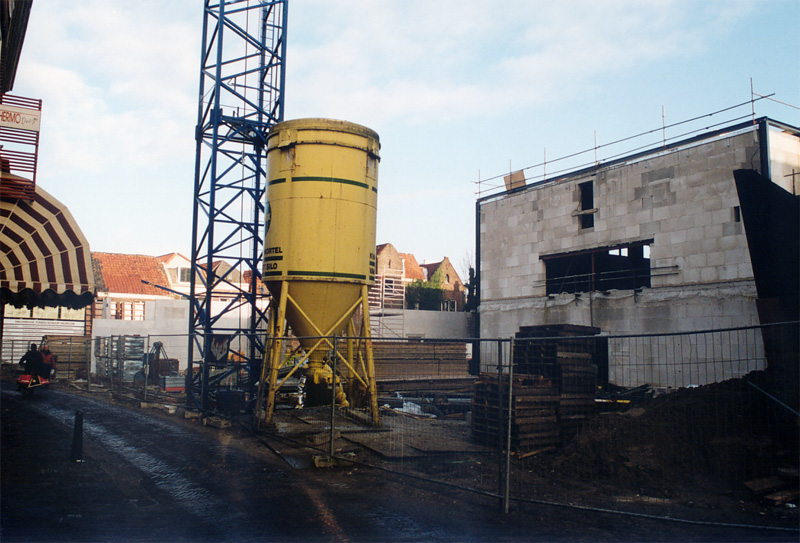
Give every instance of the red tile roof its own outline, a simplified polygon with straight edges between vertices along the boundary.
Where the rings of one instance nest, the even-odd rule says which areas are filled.
[[[165,271],[158,258],[150,256],[92,252],[92,256],[98,289],[103,285],[105,291],[113,293],[136,294],[166,296],[168,292],[140,282],[145,280],[157,285],[168,286],[169,284]]]
[[[156,258],[161,262],[165,263],[167,262],[174,257],[177,256],[181,257],[183,259],[188,261],[189,259],[184,256],[180,253],[174,252],[163,255],[157,256]]]
[[[405,253],[399,253],[404,261],[404,274],[405,278],[413,280],[426,280],[424,273],[413,254]]]

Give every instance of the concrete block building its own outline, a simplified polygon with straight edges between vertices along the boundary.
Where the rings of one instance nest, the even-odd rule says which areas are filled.
[[[667,333],[759,325],[759,295],[752,257],[748,217],[769,213],[769,209],[746,209],[734,171],[754,171],[793,206],[800,202],[800,132],[797,128],[764,118],[711,132],[664,147],[604,163],[560,177],[527,185],[517,182],[507,185],[508,190],[477,201],[477,263],[479,283],[479,329],[481,338],[512,337],[523,325],[568,324],[598,327],[605,335]],[[788,261],[789,277],[798,273],[795,255]],[[788,238],[788,254],[796,254],[797,239]],[[609,364],[613,381],[614,348],[611,344]],[[624,385],[639,385],[636,375],[630,375]],[[670,386],[670,376],[664,374],[661,385]]]

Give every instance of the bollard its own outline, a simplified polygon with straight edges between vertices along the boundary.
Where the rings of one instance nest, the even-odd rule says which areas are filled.
[[[74,462],[82,462],[82,453],[83,415],[82,411],[77,411],[75,417],[75,421],[72,447],[71,460]]]

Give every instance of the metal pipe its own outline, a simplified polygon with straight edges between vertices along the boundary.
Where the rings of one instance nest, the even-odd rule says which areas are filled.
[[[275,325],[273,330],[274,338],[270,355],[270,368],[269,387],[267,390],[267,398],[264,422],[270,423],[275,406],[275,397],[277,393],[277,386],[278,371],[281,360],[282,341],[285,330],[286,309],[289,286],[289,281],[283,281],[281,287],[281,295],[279,299],[278,307],[274,314]]]

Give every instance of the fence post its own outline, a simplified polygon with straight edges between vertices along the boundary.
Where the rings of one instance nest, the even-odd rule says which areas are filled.
[[[118,341],[116,357],[116,366],[117,388],[117,393],[121,395],[122,393],[122,377],[123,365],[122,358],[124,346],[123,343],[123,335],[118,335]]]
[[[73,339],[70,335],[69,340],[68,360],[67,381],[67,388],[69,389],[71,382],[72,360],[72,343],[73,345],[72,339]]]
[[[514,358],[513,353],[514,344],[512,338],[509,343],[509,379],[508,402],[507,442],[506,453],[506,466],[505,481],[504,504],[504,513],[509,513],[510,489],[511,448],[512,417],[513,399],[513,377],[514,373],[513,362]]]
[[[86,338],[84,342],[88,342],[86,351],[87,357],[86,365],[87,373],[87,379],[86,391],[90,392],[91,375],[92,355],[94,352],[94,342],[90,336],[87,340]]]
[[[143,401],[147,403],[147,391],[149,380],[150,358],[149,354],[150,352],[150,339],[151,337],[148,333],[146,344],[146,348],[142,358],[143,366],[144,381],[143,394]]]
[[[502,340],[497,339],[497,364],[498,386],[498,396],[497,400],[498,414],[497,420],[498,438],[498,496],[500,496],[500,506],[503,507],[503,497],[504,491],[503,486],[504,480],[502,454],[504,443],[502,428],[503,426],[503,389],[502,391],[503,377],[502,350]]]
[[[333,350],[332,373],[332,387],[331,402],[330,425],[329,457],[331,462],[333,461],[334,453],[334,441],[335,431],[334,427],[335,423],[335,410],[336,398],[337,360],[338,356],[337,349],[337,338],[334,334],[333,341]]]

